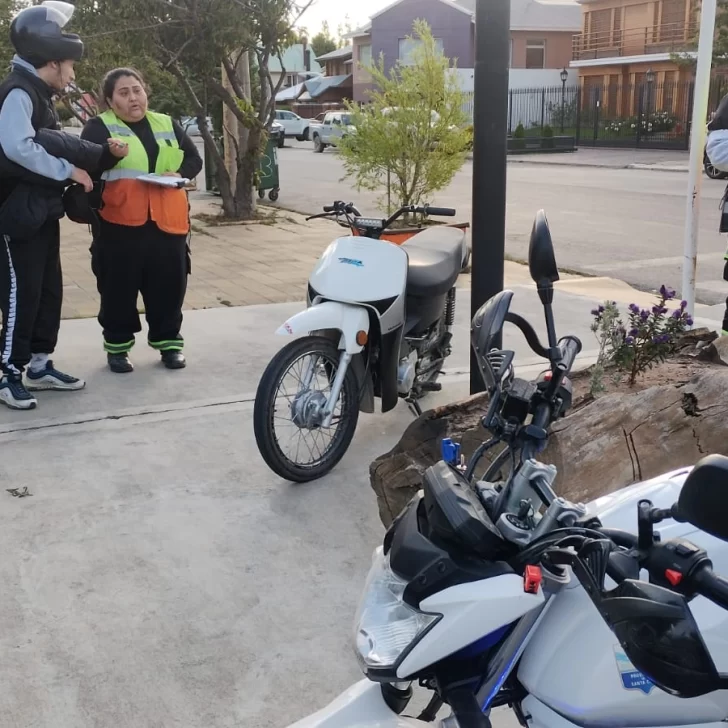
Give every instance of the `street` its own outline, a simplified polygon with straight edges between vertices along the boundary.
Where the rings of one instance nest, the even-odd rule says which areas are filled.
[[[685,173],[636,169],[584,167],[553,164],[508,163],[507,229],[506,256],[520,262],[527,258],[529,236],[535,212],[542,207],[547,213],[556,249],[557,261],[562,269],[588,274],[618,278],[642,290],[656,290],[664,283],[681,290],[686,190],[689,176]],[[279,152],[281,179],[280,206],[307,214],[320,212],[322,206],[338,199],[354,200],[364,215],[376,213],[377,193],[352,190],[344,177],[343,166],[335,150],[314,155],[311,143],[288,142]],[[725,239],[718,233],[718,208],[726,183],[703,176],[697,295],[698,302],[715,305],[726,298],[726,285],[722,278]],[[468,161],[447,189],[436,194],[431,204],[453,207],[458,210],[457,220],[471,221],[472,162]],[[613,154],[612,150],[598,150],[597,154]]]

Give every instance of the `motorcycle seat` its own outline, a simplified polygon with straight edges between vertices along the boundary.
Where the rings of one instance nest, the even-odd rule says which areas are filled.
[[[408,254],[407,294],[417,297],[433,297],[447,293],[454,285],[462,269],[465,258],[465,232],[457,227],[436,226],[425,230],[408,239],[402,246]]]

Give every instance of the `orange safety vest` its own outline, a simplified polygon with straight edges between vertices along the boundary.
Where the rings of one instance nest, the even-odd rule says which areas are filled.
[[[164,232],[176,235],[186,235],[190,229],[188,194],[184,189],[166,188],[140,181],[136,178],[149,173],[149,159],[140,138],[110,110],[100,115],[111,136],[122,138],[129,144],[129,154],[101,176],[104,183],[102,198],[103,204],[99,213],[105,221],[122,226],[139,227],[151,220]],[[171,117],[148,111],[146,117],[149,122],[159,147],[155,171],[158,175],[167,172],[178,172],[184,158],[175,135]]]

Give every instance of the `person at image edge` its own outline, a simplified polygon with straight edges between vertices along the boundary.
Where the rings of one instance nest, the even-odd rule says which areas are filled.
[[[0,339],[0,402],[16,410],[34,410],[37,402],[31,390],[81,390],[85,381],[57,370],[50,358],[56,347],[61,319],[63,288],[60,254],[60,219],[65,215],[64,190],[73,182],[88,193],[93,186],[88,172],[103,160],[112,163],[127,150],[112,139],[99,146],[80,142],[77,136],[61,131],[53,97],[75,80],[74,63],[82,58],[84,46],[78,35],[62,32],[74,12],[74,6],[61,1],[24,8],[10,23],[10,39],[16,53],[12,61],[12,70],[0,85],[0,306],[3,321]],[[52,154],[36,139],[44,133],[55,135],[54,148],[63,150],[68,157]]]

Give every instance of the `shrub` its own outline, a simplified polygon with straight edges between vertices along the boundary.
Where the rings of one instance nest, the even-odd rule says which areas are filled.
[[[627,322],[624,324],[615,302],[605,304],[592,311],[594,321],[591,327],[599,342],[599,358],[592,377],[592,395],[603,387],[600,379],[607,367],[614,366],[619,372],[628,374],[630,387],[634,385],[637,377],[658,363],[663,362],[676,351],[676,345],[680,337],[693,323],[692,317],[687,311],[687,301],[682,301],[679,307],[671,312],[665,304],[675,298],[675,292],[663,285],[660,289],[657,303],[649,309],[643,309],[635,303],[629,304]]]

